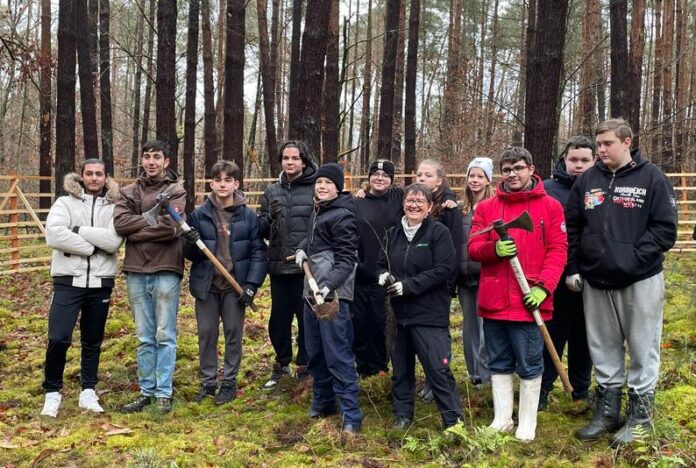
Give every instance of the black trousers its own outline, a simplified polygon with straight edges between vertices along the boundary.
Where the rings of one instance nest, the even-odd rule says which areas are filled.
[[[55,284],[49,313],[48,330],[48,345],[46,353],[45,370],[45,378],[42,386],[48,392],[57,392],[63,388],[63,376],[66,360],[67,351],[71,344],[73,330],[80,314],[81,350],[81,383],[82,389],[92,389],[96,386],[98,379],[98,367],[106,320],[108,315],[110,297],[112,288],[81,288],[65,285]]]
[[[431,387],[438,410],[446,427],[454,425],[463,414],[460,399],[456,387],[456,383],[450,368],[451,352],[451,340],[448,328],[444,327],[408,326],[398,325],[393,349],[391,356],[393,370],[392,379],[392,402],[393,412],[396,417],[405,417],[413,420],[415,393],[415,361],[416,355],[423,367],[426,378]]]
[[[352,319],[354,332],[353,348],[358,373],[362,376],[371,376],[383,371],[387,371],[388,360],[385,342],[385,306],[386,288],[377,284],[356,284],[353,302],[351,306]]]
[[[554,310],[553,319],[546,322],[548,330],[558,354],[562,358],[566,344],[568,344],[568,377],[574,390],[572,394],[574,399],[588,398],[588,391],[591,381],[592,362],[589,351],[587,341],[583,308],[582,294],[572,292],[561,282],[554,293]],[[548,352],[544,348],[544,370],[542,380],[542,389],[550,392],[558,375]]]
[[[297,316],[298,336],[298,351],[296,359],[296,365],[306,365],[308,359],[305,346],[303,313],[304,305],[302,297],[304,274],[292,274],[290,275],[274,275],[270,276],[271,284],[271,294],[272,300],[271,313],[269,321],[269,336],[276,355],[276,361],[283,366],[289,365],[292,360],[293,353],[292,348],[292,319]]]

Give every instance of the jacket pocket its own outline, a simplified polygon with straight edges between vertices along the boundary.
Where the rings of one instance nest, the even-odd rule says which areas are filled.
[[[478,302],[480,308],[493,311],[497,310],[501,310],[508,305],[507,296],[508,295],[506,281],[501,281],[498,277],[485,275],[481,277],[479,281],[479,287]]]

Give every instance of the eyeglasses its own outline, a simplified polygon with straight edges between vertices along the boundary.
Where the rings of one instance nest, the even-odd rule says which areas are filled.
[[[519,174],[524,170],[530,166],[526,165],[517,165],[515,166],[502,168],[501,171],[502,175],[507,176],[511,175],[511,173]]]
[[[387,179],[385,178],[390,178],[389,176],[386,172],[382,172],[378,171],[371,174],[370,177],[380,178]]]
[[[429,202],[425,199],[405,199],[403,203],[407,206],[411,206],[422,207],[424,206]]]

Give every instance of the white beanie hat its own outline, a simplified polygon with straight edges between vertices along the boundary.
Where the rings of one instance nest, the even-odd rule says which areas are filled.
[[[479,168],[483,171],[487,178],[490,183],[493,179],[493,162],[491,158],[485,157],[475,157],[469,164],[467,168],[467,176],[468,176],[472,168]]]

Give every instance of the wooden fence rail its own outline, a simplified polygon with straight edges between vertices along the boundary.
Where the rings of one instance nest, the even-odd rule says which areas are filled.
[[[38,193],[39,180],[54,180],[50,177],[9,174],[0,176],[0,275],[34,271],[45,271],[49,268],[51,251],[45,244],[45,216],[48,210],[38,208],[40,198],[53,198],[53,193]],[[667,175],[674,185],[679,212],[678,242],[671,251],[677,253],[696,253],[696,242],[691,237],[696,221],[696,173],[674,173]],[[244,181],[247,195],[250,201],[250,206],[258,208],[261,196],[266,187],[278,178],[249,178]],[[448,183],[457,194],[462,190],[466,178],[465,174],[448,174]],[[346,175],[346,190],[356,191],[366,179],[366,175]],[[196,179],[196,202],[203,201],[206,179]],[[398,173],[395,178],[396,183],[403,183],[406,176]],[[134,179],[115,179],[122,184],[127,184]]]

